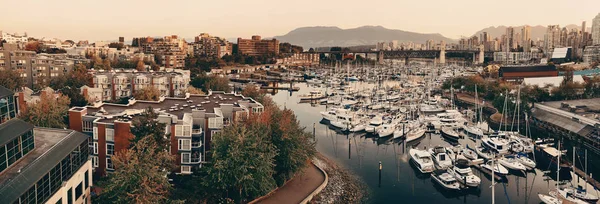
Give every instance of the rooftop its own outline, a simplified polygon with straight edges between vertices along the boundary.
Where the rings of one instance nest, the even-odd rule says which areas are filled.
[[[23,121],[19,119],[12,119],[0,124],[0,145],[4,145],[5,144],[17,137],[30,130],[33,129],[33,125],[30,124]]]
[[[595,98],[593,99],[586,99],[574,100],[558,101],[544,102],[543,105],[569,112],[574,113],[581,116],[596,120],[599,120],[600,114],[600,98]]]
[[[535,65],[533,66],[504,66],[499,69],[500,72],[529,72],[548,71],[557,71],[556,66],[552,65]]]
[[[83,142],[87,140],[88,136],[72,130],[41,128],[34,128],[35,147],[33,150],[0,174],[0,197],[4,198],[18,196],[29,188],[38,180]]]
[[[13,95],[13,92],[10,90],[2,86],[0,86],[0,98],[4,98],[4,97]]]

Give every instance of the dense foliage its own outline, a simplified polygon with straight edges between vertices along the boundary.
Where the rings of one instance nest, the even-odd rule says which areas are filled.
[[[133,96],[136,100],[151,101],[159,101],[161,94],[159,89],[153,86],[147,86],[145,87],[136,91]]]
[[[231,87],[229,85],[229,79],[225,77],[210,75],[211,76],[203,74],[194,78],[190,83],[193,87],[201,89],[204,92],[208,92],[208,90],[229,92],[231,91]]]
[[[0,86],[2,86],[12,91],[14,91],[21,87],[25,86],[25,82],[23,78],[20,76],[20,72],[14,70],[8,69],[9,70],[4,70],[0,71]]]
[[[19,114],[19,117],[25,121],[39,127],[58,128],[65,128],[67,127],[65,118],[67,117],[69,106],[70,100],[68,97],[60,95],[56,98],[51,94],[40,94],[40,101],[32,103],[28,103],[26,109]]]
[[[131,133],[132,133],[134,137],[131,141],[133,145],[146,137],[150,137],[154,143],[159,144],[158,148],[162,149],[166,149],[168,144],[168,140],[164,137],[165,135],[165,129],[166,125],[164,123],[160,123],[157,119],[159,115],[149,106],[142,114],[134,119],[132,123]]]

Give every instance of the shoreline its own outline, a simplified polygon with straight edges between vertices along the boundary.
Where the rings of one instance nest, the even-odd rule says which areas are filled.
[[[324,170],[328,174],[329,178],[328,185],[317,195],[312,199],[311,203],[366,203],[368,200],[368,188],[364,182],[356,175],[341,167],[335,162],[318,152],[313,159],[313,163]]]

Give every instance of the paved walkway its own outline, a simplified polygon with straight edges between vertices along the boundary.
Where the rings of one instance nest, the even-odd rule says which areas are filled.
[[[303,173],[298,175],[264,199],[256,203],[267,204],[298,204],[303,200],[322,184],[325,180],[325,176],[315,165],[311,163],[308,167],[305,168]]]

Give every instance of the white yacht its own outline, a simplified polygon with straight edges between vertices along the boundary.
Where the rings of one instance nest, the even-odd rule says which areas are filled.
[[[501,136],[503,135],[494,134],[487,137],[482,138],[482,144],[488,148],[495,151],[497,153],[502,155],[508,153],[509,147],[509,141],[506,139]]]
[[[337,115],[337,119],[332,121],[333,120],[330,120],[330,124],[336,127],[345,131],[346,130],[348,130],[353,127],[359,124],[360,124],[358,120],[357,121],[353,115],[341,114],[339,115]]]
[[[298,96],[299,99],[302,100],[317,100],[325,98],[327,96],[319,90],[312,90],[307,94],[303,94]]]
[[[475,148],[476,153],[482,158],[486,160],[488,160],[492,158],[492,153],[489,152],[489,150],[482,146],[480,146]]]
[[[423,137],[425,135],[426,129],[426,128],[422,127],[422,126],[415,129],[413,129],[406,134],[406,143],[408,143],[416,140]]]
[[[440,170],[442,169],[433,171],[432,176],[431,178],[439,184],[445,188],[451,190],[460,190],[460,185],[454,176],[450,174],[447,170]]]
[[[441,129],[441,133],[443,137],[449,140],[454,141],[458,141],[460,137],[458,133],[459,132],[456,132],[454,128],[448,127],[444,127]]]
[[[449,171],[458,181],[469,187],[477,187],[481,184],[481,179],[477,176],[473,174],[472,170],[469,166],[469,161],[461,159],[457,160],[456,165],[452,167]]]
[[[396,125],[395,123],[392,123],[388,124],[384,124],[376,128],[376,131],[379,137],[387,137],[392,135],[396,129]]]
[[[522,164],[529,170],[534,169],[536,166],[536,162],[529,158],[528,157],[527,155],[522,153],[518,153],[516,156],[517,161],[518,161]]]
[[[599,200],[598,196],[592,194],[587,192],[586,190],[581,188],[568,187],[566,188],[558,190],[560,191],[564,191],[564,194],[569,194],[573,196],[574,197],[587,202],[593,203],[597,203],[598,199]]]
[[[508,170],[497,162],[495,162],[493,168],[492,165],[492,161],[490,160],[483,164],[480,165],[481,167],[494,172],[495,173],[499,175],[506,175],[508,174]]]
[[[411,159],[421,173],[429,173],[433,171],[434,169],[434,164],[431,158],[431,156],[427,151],[415,149],[410,149],[409,152]]]
[[[504,156],[506,157],[501,157],[498,161],[501,165],[509,169],[519,171],[525,171],[527,168],[516,159],[515,157],[511,156]]]
[[[446,169],[452,166],[452,161],[450,157],[447,153],[445,147],[439,146],[435,146],[437,147],[431,148],[429,149],[429,153],[430,153],[437,168],[440,169]]]
[[[381,116],[376,116],[370,120],[369,125],[368,124],[365,128],[365,131],[369,133],[375,133],[377,127],[381,126],[383,122],[383,118],[382,120]]]
[[[464,157],[465,156],[468,159],[474,160],[478,159],[478,155],[476,151],[471,148],[467,145],[466,147],[462,149],[462,153]]]

